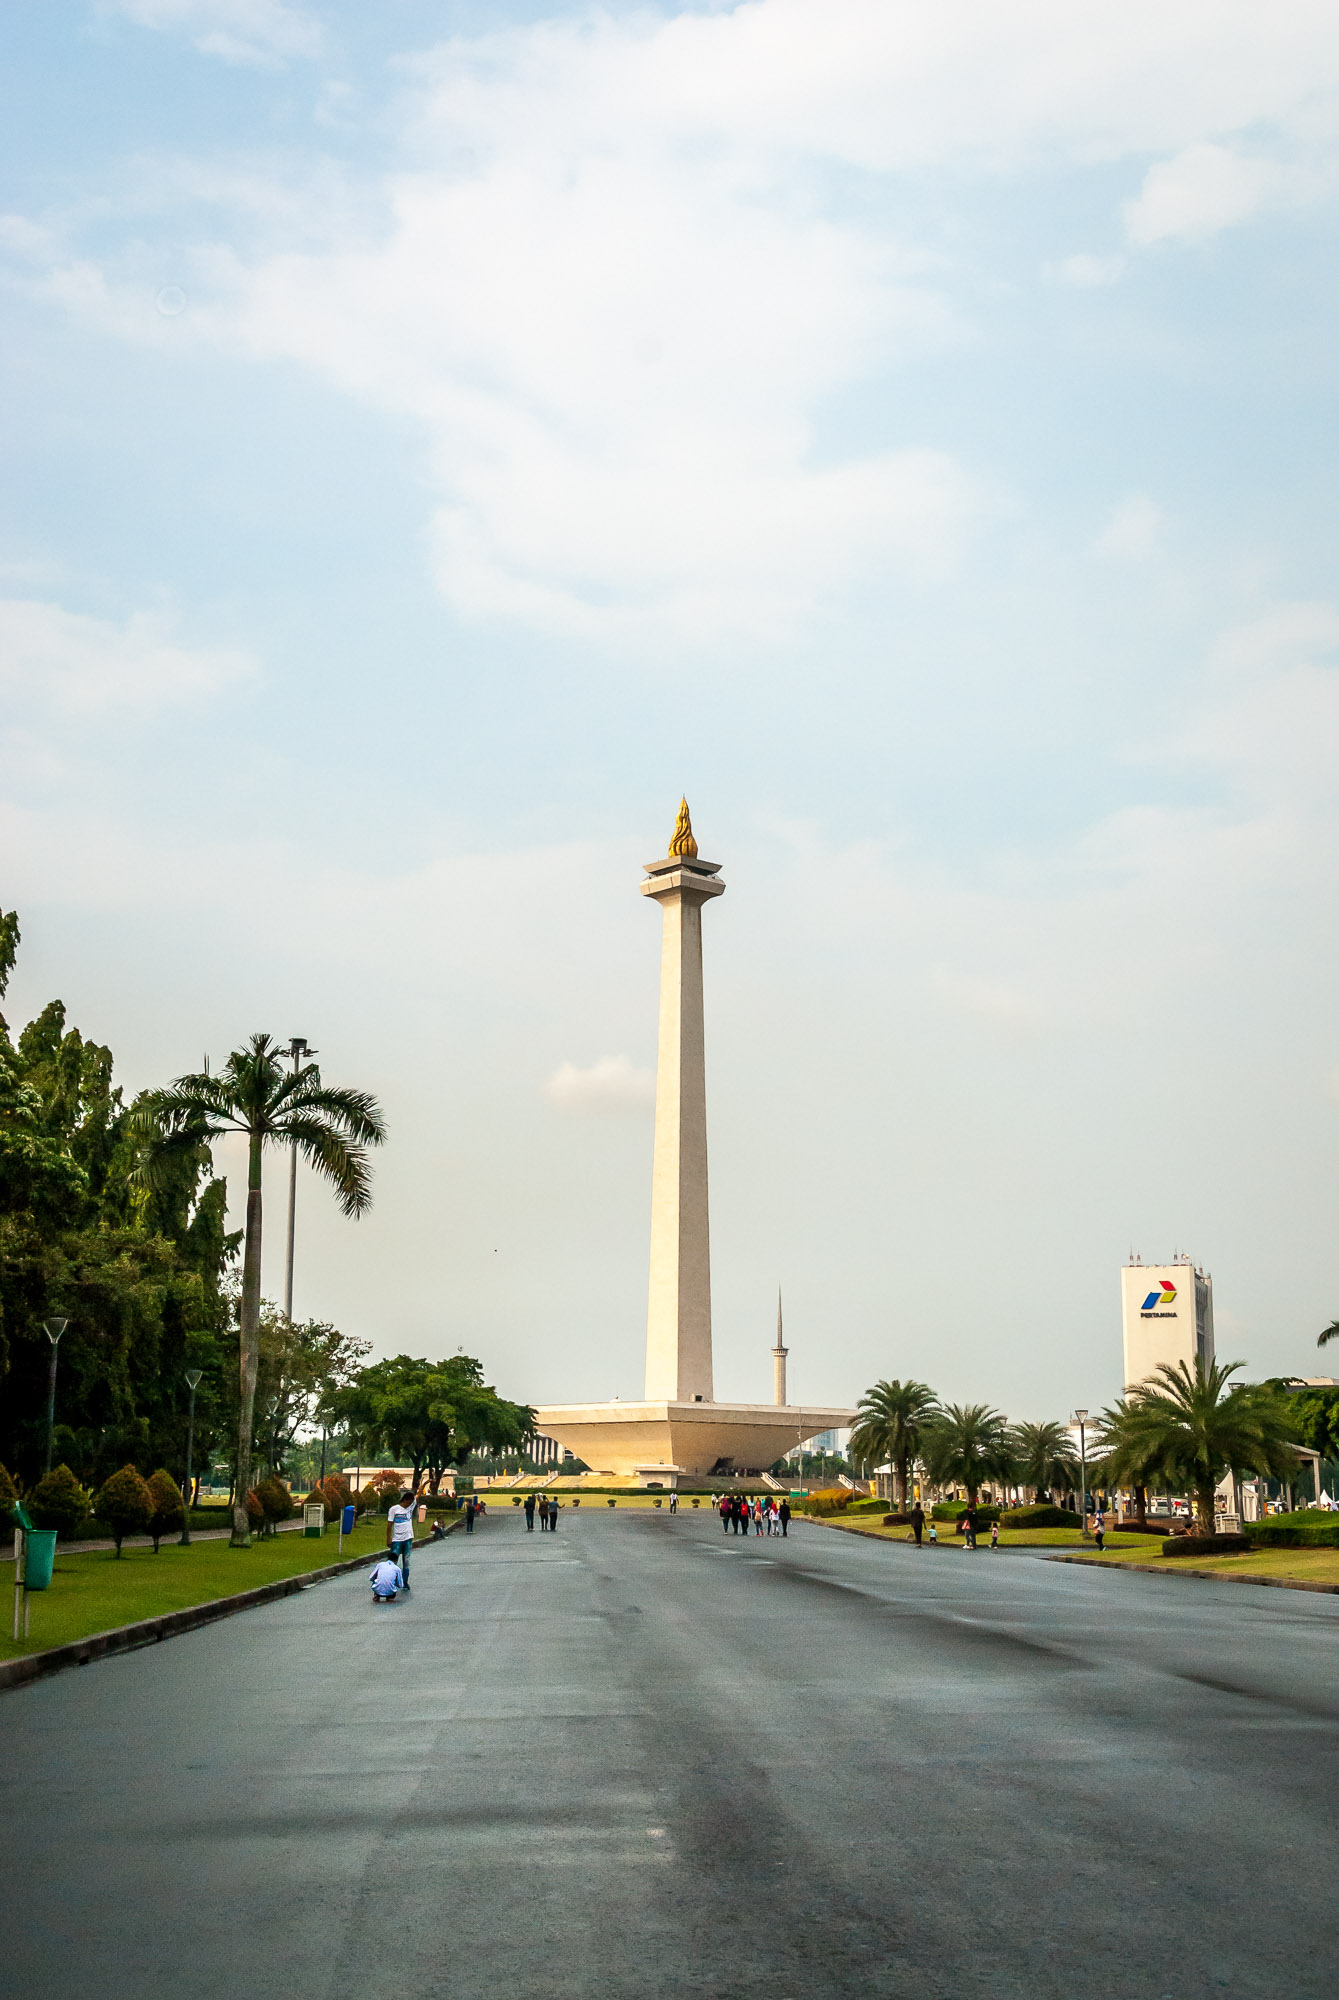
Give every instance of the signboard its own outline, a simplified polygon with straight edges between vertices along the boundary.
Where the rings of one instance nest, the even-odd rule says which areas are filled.
[[[1164,1266],[1126,1265],[1121,1272],[1124,1379],[1127,1390],[1149,1379],[1160,1365],[1184,1362],[1193,1370],[1197,1356],[1207,1365],[1214,1359],[1212,1278],[1186,1260]]]

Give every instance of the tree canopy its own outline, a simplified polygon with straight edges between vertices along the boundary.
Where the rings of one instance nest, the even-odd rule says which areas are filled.
[[[67,1024],[65,1006],[54,999],[15,1038],[0,1017],[0,1459],[27,1483],[40,1471],[45,1447],[46,1383],[51,1351],[42,1324],[55,1316],[69,1321],[59,1352],[55,1455],[88,1484],[99,1485],[127,1459],[184,1469],[187,1393],[183,1370],[194,1365],[204,1370],[197,1401],[197,1444],[206,1452],[217,1434],[230,1313],[223,1282],[239,1239],[226,1231],[226,1183],[213,1175],[208,1148],[184,1146],[153,1190],[136,1185],[137,1150],[122,1092],[114,1083],[112,1052]],[[17,918],[0,913],[0,998],[20,942]]]
[[[415,1484],[426,1471],[434,1494],[445,1470],[464,1461],[471,1451],[481,1446],[497,1451],[520,1448],[535,1426],[533,1409],[505,1400],[484,1383],[481,1362],[461,1353],[436,1362],[401,1354],[368,1367],[329,1399],[332,1413],[369,1455],[384,1451],[413,1466]]]

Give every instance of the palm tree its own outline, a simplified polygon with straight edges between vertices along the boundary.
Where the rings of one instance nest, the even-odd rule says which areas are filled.
[[[899,1511],[906,1512],[910,1467],[920,1448],[925,1428],[938,1412],[937,1398],[927,1384],[911,1379],[904,1382],[895,1379],[878,1381],[858,1402],[859,1421],[851,1434],[848,1450],[851,1456],[876,1464],[887,1459],[895,1475]]]
[[[1339,1338],[1339,1319],[1328,1324],[1326,1328],[1320,1333],[1317,1339],[1318,1347],[1326,1344],[1333,1339]]]
[[[285,1054],[268,1034],[256,1034],[230,1056],[221,1073],[188,1074],[142,1099],[133,1117],[133,1129],[142,1146],[141,1183],[152,1187],[177,1153],[238,1131],[248,1138],[248,1183],[243,1274],[239,1319],[240,1399],[235,1507],[231,1546],[251,1545],[248,1509],[261,1299],[262,1159],[266,1145],[292,1146],[332,1185],[343,1213],[356,1218],[370,1206],[370,1170],[365,1148],[384,1143],[385,1124],[377,1099],[365,1092],[326,1087],[314,1062],[291,1071],[284,1066]]]
[[[1197,1356],[1193,1369],[1186,1361],[1161,1366],[1102,1417],[1102,1450],[1110,1476],[1143,1485],[1156,1478],[1194,1493],[1197,1524],[1203,1534],[1214,1532],[1214,1490],[1226,1473],[1287,1477],[1296,1471],[1295,1427],[1285,1399],[1267,1385],[1228,1384],[1241,1362],[1204,1364]]]
[[[944,1406],[926,1432],[924,1453],[929,1475],[939,1483],[960,1482],[967,1488],[969,1503],[975,1507],[983,1480],[999,1470],[1007,1449],[1007,1424],[1004,1415],[986,1404]]]
[[[1060,1423],[1049,1422],[1020,1422],[1012,1432],[1017,1467],[1022,1483],[1032,1489],[1034,1501],[1042,1491],[1060,1487],[1072,1490],[1073,1472],[1078,1460],[1069,1433]]]

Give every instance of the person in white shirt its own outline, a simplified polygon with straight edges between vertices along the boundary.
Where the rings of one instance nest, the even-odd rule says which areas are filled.
[[[403,1582],[399,1565],[388,1557],[382,1557],[371,1573],[371,1586],[375,1602],[394,1602]]]
[[[389,1508],[388,1515],[391,1531],[391,1555],[399,1563],[404,1589],[410,1589],[409,1577],[410,1557],[414,1539],[412,1507],[415,1496],[409,1489],[401,1491],[400,1500]]]

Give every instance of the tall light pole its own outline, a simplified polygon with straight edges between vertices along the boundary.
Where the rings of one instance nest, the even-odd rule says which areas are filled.
[[[1073,1421],[1077,1424],[1080,1431],[1081,1479],[1081,1532],[1086,1539],[1088,1533],[1086,1503],[1086,1423],[1089,1413],[1085,1407],[1074,1412]]]
[[[44,1322],[44,1329],[51,1345],[48,1393],[47,1426],[44,1472],[50,1473],[52,1466],[54,1430],[54,1412],[58,1349],[60,1339],[68,1325],[68,1319],[54,1318]]]
[[[290,1146],[289,1197],[288,1210],[285,1279],[285,1316],[292,1321],[295,1231],[296,1175],[298,1154],[296,1140]],[[292,1060],[294,1078],[298,1075],[304,1060],[314,1057],[318,1052],[309,1047],[304,1037],[290,1037],[288,1054]]]
[[[190,1546],[189,1515],[193,1477],[193,1442],[195,1395],[203,1370],[196,1368],[184,1372],[189,1391],[188,1434],[186,1456],[186,1471],[182,1530],[179,1540],[179,1546]]]

